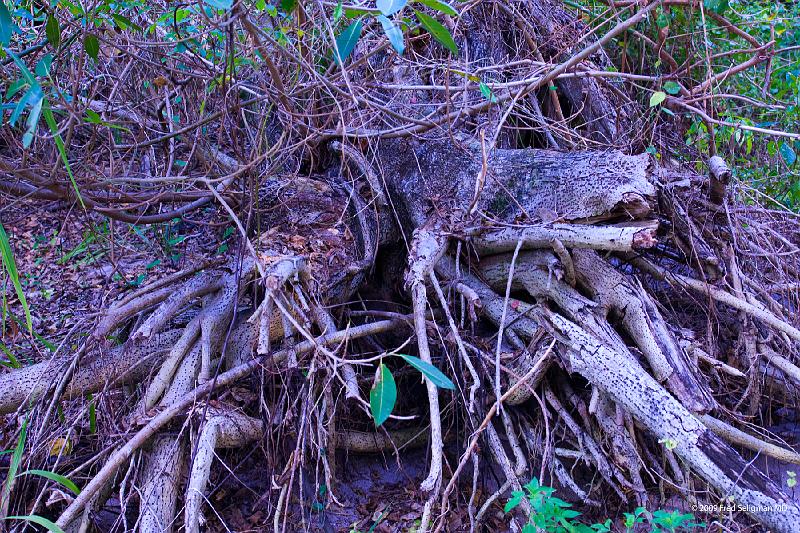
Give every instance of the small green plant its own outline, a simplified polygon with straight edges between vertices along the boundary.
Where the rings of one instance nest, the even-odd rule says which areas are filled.
[[[523,533],[535,533],[542,531],[553,533],[607,533],[612,531],[612,520],[609,518],[604,521],[588,525],[575,520],[581,513],[572,509],[572,505],[554,496],[555,488],[539,484],[538,478],[534,478],[523,487],[524,491],[514,491],[503,511],[507,513],[521,504],[524,498],[529,504],[532,511],[530,522],[523,527]],[[705,527],[705,523],[696,523],[694,515],[673,511],[657,510],[651,513],[643,507],[637,507],[633,513],[625,513],[623,522],[626,532],[631,532],[639,524],[649,524],[651,533],[676,533],[680,531],[691,531],[697,528]]]
[[[381,361],[378,366],[375,380],[370,393],[370,407],[376,426],[380,426],[388,419],[392,412],[397,398],[397,387],[392,373],[388,367]],[[452,390],[456,389],[454,383],[436,367],[416,357],[403,354],[396,355],[416,369],[427,379],[437,387]]]
[[[8,274],[17,296],[25,315],[27,329],[32,332],[32,321],[30,311],[21,284],[12,250],[10,244],[10,240],[2,224],[0,222],[0,257],[2,260],[0,273],[4,272]],[[3,289],[2,296],[2,321],[4,327],[6,317],[9,313],[7,306],[5,291]]]

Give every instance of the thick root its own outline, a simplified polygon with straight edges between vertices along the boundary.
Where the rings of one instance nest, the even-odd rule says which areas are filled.
[[[576,324],[554,313],[546,313],[547,319],[557,333],[563,335],[570,348],[569,361],[573,371],[578,372],[601,389],[633,415],[636,421],[661,440],[675,446],[675,452],[712,486],[723,494],[732,496],[744,510],[774,531],[790,533],[800,521],[800,507],[784,494],[777,485],[758,470],[749,467],[739,454],[708,429],[680,403],[660,386],[635,360],[602,344]]]
[[[180,335],[180,330],[172,330],[155,336],[146,342],[140,344],[129,342],[122,346],[110,349],[101,349],[84,357],[85,362],[78,366],[64,392],[64,398],[68,399],[99,391],[108,385],[119,386],[126,383],[136,383],[146,377],[152,367],[162,361],[167,350]],[[49,388],[53,379],[59,375],[58,369],[69,362],[66,358],[58,358],[17,370],[0,376],[0,415],[12,412],[24,404],[34,402],[42,396]]]

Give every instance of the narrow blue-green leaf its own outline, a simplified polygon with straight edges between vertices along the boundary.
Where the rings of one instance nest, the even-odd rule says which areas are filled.
[[[53,47],[57,48],[61,41],[61,29],[58,21],[54,15],[50,15],[47,20],[45,27],[46,36],[48,41],[52,44]]]
[[[58,126],[51,108],[45,100],[43,108],[43,114],[54,139],[58,151],[79,202],[82,208],[86,210],[86,207],[74,176],[66,153],[66,149],[62,138],[58,130]]]
[[[378,377],[370,392],[370,408],[376,426],[381,426],[390,416],[396,402],[397,394],[396,384],[392,373],[382,362],[379,366]]]
[[[352,52],[360,37],[362,29],[362,21],[359,19],[348,26],[336,39],[336,46],[338,50],[338,55],[336,58],[337,63],[342,64],[349,56]]]
[[[399,55],[403,54],[405,47],[403,34],[400,28],[384,15],[379,15],[377,18],[392,46]]]
[[[336,7],[334,8],[333,15],[333,19],[335,24],[339,22],[341,19],[343,15],[343,11],[342,0],[338,0]]]
[[[53,54],[45,54],[37,63],[34,69],[35,74],[42,77],[49,77],[51,68],[54,57]]]
[[[35,475],[49,479],[64,486],[76,495],[80,494],[80,490],[74,482],[62,475],[50,471],[34,469],[32,469],[21,473],[20,476],[27,475]]]
[[[10,42],[11,36],[15,33],[19,33],[19,28],[13,21],[4,0],[0,0],[0,46],[7,46]]]
[[[22,367],[22,365],[14,354],[4,343],[0,342],[0,348],[6,356],[8,358],[8,362],[0,361],[0,365],[1,364],[10,368],[16,369]]]
[[[793,166],[797,159],[796,151],[786,142],[781,142],[779,147],[779,151],[782,157],[788,166]]]
[[[20,520],[29,521],[41,526],[45,528],[49,531],[53,533],[65,533],[58,525],[47,519],[43,517],[36,515],[27,515],[25,516],[9,516],[5,519],[12,520]]]
[[[28,116],[26,123],[26,129],[22,139],[23,146],[26,150],[30,145],[32,143],[41,113],[44,98],[40,97],[34,104]]]
[[[0,501],[4,501],[9,497],[11,489],[11,484],[16,476],[22,457],[26,441],[28,420],[26,416],[23,422],[20,430],[20,434],[13,454],[10,463],[2,493],[0,496]]]
[[[425,29],[438,41],[454,55],[458,54],[458,48],[449,30],[434,18],[422,12],[415,10],[416,16]]]
[[[12,113],[8,123],[13,126],[14,126],[26,107],[33,105],[42,98],[43,94],[41,88],[37,82],[36,84],[29,89],[20,99]]]
[[[24,79],[20,78],[11,83],[8,88],[5,97],[8,101],[10,99],[18,92],[23,88],[28,85]]]
[[[376,5],[383,15],[390,16],[396,13],[402,9],[407,4],[407,0],[377,0]]]
[[[99,40],[95,35],[91,34],[87,34],[84,39],[84,48],[86,52],[95,62],[98,58],[99,52]]]
[[[405,360],[405,361],[418,370],[429,380],[438,387],[451,390],[455,389],[454,383],[436,367],[424,361],[417,357],[403,354],[399,354],[397,355]]]
[[[438,0],[416,0],[421,4],[425,5],[439,12],[453,16],[457,16],[457,11],[453,7],[446,3]]]
[[[205,0],[205,4],[213,8],[227,10],[231,8],[233,4],[233,0]]]
[[[27,328],[31,332],[33,331],[30,310],[21,285],[17,268],[10,244],[10,240],[1,222],[0,225],[0,255],[2,259],[2,264],[10,279],[14,288],[21,306],[25,314]]]

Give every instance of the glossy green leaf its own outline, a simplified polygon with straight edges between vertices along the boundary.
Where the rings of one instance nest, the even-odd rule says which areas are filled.
[[[53,54],[45,54],[37,63],[34,69],[35,74],[42,77],[48,77],[50,74],[52,63],[54,58]]]
[[[376,7],[380,10],[383,15],[388,16],[392,15],[396,13],[402,9],[407,4],[407,0],[377,0]]]
[[[398,54],[402,55],[404,51],[405,47],[403,34],[400,28],[384,15],[379,15],[377,18],[381,24],[384,31],[392,46]]]
[[[370,408],[376,426],[381,426],[389,417],[393,409],[396,402],[397,394],[396,384],[393,375],[386,365],[382,363],[379,366],[377,378],[370,392]]]
[[[437,368],[417,357],[403,354],[399,354],[397,355],[405,360],[405,361],[418,370],[429,380],[438,387],[451,390],[455,389],[454,383]]]
[[[790,166],[794,165],[797,159],[796,151],[791,147],[789,143],[785,142],[781,142],[779,148],[779,152],[787,165]]]
[[[517,507],[521,502],[524,495],[523,491],[512,491],[512,497],[508,501],[504,507],[504,512],[507,513]]]
[[[21,305],[25,314],[26,323],[28,330],[32,332],[32,323],[30,310],[21,285],[15,261],[11,247],[9,238],[1,222],[0,225],[0,256],[2,259],[2,264],[3,268],[8,275],[11,281]]]
[[[446,3],[438,0],[417,0],[417,2],[433,9],[442,13],[447,14],[453,16],[457,16],[457,11],[453,7]]]
[[[54,46],[52,47],[58,47],[61,41],[61,31],[59,23],[57,19],[52,15],[50,15],[47,20],[45,27],[46,36],[48,41]]]
[[[76,495],[80,494],[80,490],[74,482],[62,475],[50,471],[33,469],[21,473],[20,476],[27,475],[35,475],[49,479],[64,486]]]
[[[110,15],[114,22],[117,27],[122,30],[132,29],[137,32],[141,32],[142,28],[128,18],[120,14],[112,13]]]
[[[497,98],[489,86],[485,82],[480,82],[479,87],[480,91],[484,97],[493,103],[497,103]]]
[[[665,92],[661,91],[655,91],[651,96],[649,102],[649,106],[654,107],[659,105],[664,102],[667,96]]]
[[[453,54],[458,54],[458,48],[449,30],[434,18],[422,12],[415,10],[416,15],[421,24],[431,35]]]
[[[44,99],[43,95],[35,101],[28,115],[26,122],[26,130],[23,135],[22,139],[23,147],[27,149],[30,145],[32,143],[42,110]]]
[[[19,33],[19,28],[14,22],[8,9],[3,0],[0,0],[0,46],[7,46],[10,42],[11,36],[15,33]]]
[[[95,35],[91,34],[87,34],[84,39],[84,48],[86,52],[90,57],[96,61],[98,59],[99,49],[99,40]]]
[[[663,88],[665,92],[671,95],[677,95],[680,91],[680,85],[675,82],[670,80],[664,83]]]
[[[233,4],[233,0],[205,0],[205,4],[210,7],[223,10],[227,10],[231,8]]]
[[[32,107],[36,102],[42,98],[43,94],[40,85],[34,81],[34,85],[21,97],[11,115],[8,123],[14,126],[26,107]]]
[[[49,531],[53,533],[64,533],[62,529],[58,525],[47,519],[43,517],[36,515],[26,515],[24,516],[9,516],[5,519],[10,520],[22,520],[32,522],[45,528]]]
[[[341,65],[349,56],[352,52],[360,37],[362,29],[362,21],[359,19],[348,26],[336,39],[336,46],[338,50],[338,56],[336,56],[336,61]]]

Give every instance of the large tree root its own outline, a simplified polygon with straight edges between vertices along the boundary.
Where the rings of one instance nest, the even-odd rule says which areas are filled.
[[[654,190],[649,160],[640,156],[497,151],[491,161],[493,174],[506,176],[503,193],[479,195],[471,188],[479,163],[466,151],[455,156],[449,183],[457,206],[476,205],[484,215],[496,215],[489,227],[478,227],[477,218],[462,210],[450,218],[423,211],[418,192],[444,186],[434,164],[447,159],[436,143],[413,166],[401,167],[411,155],[403,153],[388,165],[398,176],[381,195],[416,227],[411,236],[404,285],[407,300],[373,308],[368,300],[345,304],[364,275],[364,265],[387,261],[380,283],[399,285],[400,262],[374,256],[377,231],[371,231],[341,270],[322,276],[325,254],[279,255],[279,243],[262,241],[243,259],[217,270],[188,269],[171,277],[171,285],[155,284],[117,302],[102,319],[94,341],[115,332],[128,340],[119,348],[89,351],[56,401],[134,383],[137,403],[118,417],[131,428],[131,436],[111,453],[57,520],[60,527],[75,526],[87,507],[102,506],[102,495],[119,487],[120,500],[138,505],[140,531],[200,530],[215,450],[260,444],[273,467],[274,525],[287,529],[295,500],[306,498],[310,471],[332,489],[323,504],[335,505],[336,447],[355,453],[390,452],[409,444],[430,446],[429,469],[419,488],[424,499],[421,530],[446,528],[443,515],[470,465],[475,485],[482,469],[495,469],[501,490],[488,498],[495,502],[532,475],[557,481],[586,501],[604,500],[573,471],[595,471],[611,498],[625,503],[632,494],[643,506],[654,500],[652,469],[672,492],[689,496],[693,475],[775,531],[789,532],[800,519],[800,509],[729,444],[797,463],[796,452],[741,430],[722,420],[727,397],[711,393],[712,383],[727,388],[717,369],[738,387],[769,363],[774,374],[790,382],[800,376],[787,348],[794,349],[800,337],[778,302],[763,304],[740,282],[731,292],[654,264],[663,241],[655,222],[646,219]],[[660,300],[658,290],[685,290],[735,309],[772,332],[755,338],[750,370],[734,360],[719,361],[720,355],[674,324],[674,313]],[[419,358],[450,375],[458,387],[453,397],[426,378],[424,406],[402,395],[386,434],[362,431],[371,423],[365,393],[380,357],[397,371],[399,388],[413,386],[387,353],[415,350]],[[70,362],[62,357],[0,376],[0,412],[8,413],[46,397],[54,372]],[[448,436],[463,445],[456,468],[448,470],[443,443]],[[472,494],[467,505],[472,523],[479,524],[488,511]],[[604,186],[589,200],[574,188],[586,184],[585,173]],[[406,409],[430,424],[408,428]],[[534,510],[525,503],[513,523],[520,526]],[[686,264],[709,268],[710,250],[701,261],[687,259]],[[365,229],[369,221],[361,215],[351,227]],[[398,314],[399,303],[411,305],[411,315]],[[620,268],[627,257],[640,269]],[[714,239],[706,235],[703,246],[714,247]],[[757,390],[745,384],[743,398]],[[359,323],[371,316],[390,319]],[[140,451],[143,460],[128,463]],[[371,175],[370,187],[381,186]]]

